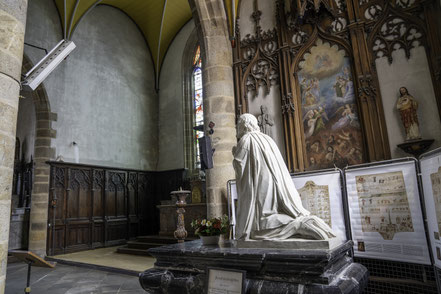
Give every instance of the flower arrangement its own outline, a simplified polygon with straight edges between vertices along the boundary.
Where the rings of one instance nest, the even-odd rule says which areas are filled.
[[[191,227],[195,229],[195,234],[201,236],[215,236],[227,233],[229,226],[229,222],[228,218],[225,214],[224,216],[207,220],[208,219],[197,219],[192,221],[191,223]]]

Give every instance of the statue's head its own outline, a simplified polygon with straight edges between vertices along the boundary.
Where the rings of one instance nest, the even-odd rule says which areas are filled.
[[[402,87],[399,89],[400,95],[401,96],[408,95],[408,91],[406,87]]]
[[[265,105],[261,105],[260,107],[261,111],[262,114],[266,114],[267,112],[267,107]]]
[[[236,126],[237,132],[237,138],[241,139],[240,138],[247,133],[252,132],[260,131],[260,129],[258,125],[258,122],[255,116],[251,114],[247,113],[245,113],[240,116]]]

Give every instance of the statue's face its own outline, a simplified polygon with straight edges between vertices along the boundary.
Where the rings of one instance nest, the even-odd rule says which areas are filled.
[[[400,94],[403,95],[408,94],[408,92],[406,88],[405,87],[401,87],[400,90]]]

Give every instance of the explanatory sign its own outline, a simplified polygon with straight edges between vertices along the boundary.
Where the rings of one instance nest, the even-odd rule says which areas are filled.
[[[244,287],[245,271],[232,270],[215,268],[208,268],[207,271],[208,272],[206,286],[207,284],[207,294],[240,294],[244,293]]]
[[[441,150],[438,151],[427,156],[423,155],[420,160],[422,179],[427,221],[428,225],[429,237],[431,244],[435,267],[441,268],[441,242],[440,238],[441,228]]]
[[[414,161],[404,161],[377,165],[366,167],[353,168],[346,171],[346,180],[351,227],[354,244],[354,256],[363,257],[427,264],[431,263],[425,231],[420,199],[416,170]]]

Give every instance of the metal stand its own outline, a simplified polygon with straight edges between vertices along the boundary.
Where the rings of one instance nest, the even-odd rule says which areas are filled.
[[[27,275],[27,279],[26,288],[24,289],[24,293],[31,293],[30,281],[31,275],[31,266],[33,265],[41,267],[53,268],[56,264],[50,263],[37,255],[29,251],[15,250],[11,250],[10,249],[9,254],[17,258],[22,261],[28,265]]]
[[[28,266],[27,275],[27,279],[26,288],[24,289],[24,293],[31,293],[30,281],[31,275],[31,267],[33,263],[33,261],[29,261],[27,262]]]

